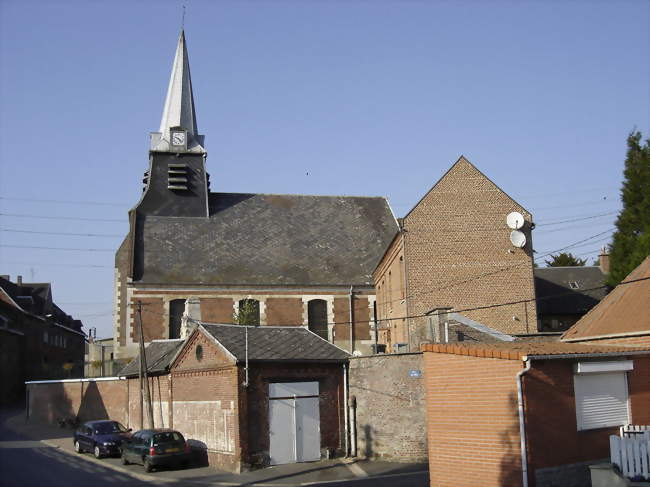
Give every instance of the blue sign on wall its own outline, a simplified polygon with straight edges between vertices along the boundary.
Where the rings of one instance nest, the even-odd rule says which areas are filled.
[[[415,369],[409,371],[409,376],[412,378],[419,378],[423,375],[422,374],[421,370]]]

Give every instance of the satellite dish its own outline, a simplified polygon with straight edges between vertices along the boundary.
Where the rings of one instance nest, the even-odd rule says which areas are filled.
[[[518,212],[512,212],[507,215],[506,222],[509,228],[516,230],[520,229],[523,225],[525,220],[522,214]]]
[[[512,244],[512,245],[518,248],[522,248],[525,246],[526,242],[526,237],[524,233],[518,230],[513,230],[510,235],[510,240]]]

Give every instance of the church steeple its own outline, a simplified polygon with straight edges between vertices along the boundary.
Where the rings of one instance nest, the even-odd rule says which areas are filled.
[[[198,136],[190,71],[184,33],[182,30],[178,42],[162,116],[159,132],[151,133],[151,144],[149,154],[149,167],[144,178],[144,193],[136,208],[138,217],[157,216],[188,217],[209,217],[209,179],[205,165],[207,153],[203,147],[203,135]]]
[[[203,148],[203,136],[198,134],[188,55],[184,31],[181,31],[178,41],[163,111],[159,132],[151,134],[151,150],[159,152],[178,152],[180,147],[181,151],[197,152],[206,152]]]

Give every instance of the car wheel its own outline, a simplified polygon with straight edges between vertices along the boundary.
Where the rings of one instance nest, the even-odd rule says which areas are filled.
[[[102,458],[102,454],[98,445],[95,445],[94,450],[94,454],[95,458],[99,459]]]
[[[144,468],[145,472],[152,472],[153,470],[153,466],[150,461],[149,459],[145,459],[144,462]]]
[[[74,443],[74,448],[75,452],[79,453],[83,453],[81,446],[77,440],[75,440]]]
[[[122,465],[128,465],[131,463],[127,460],[125,452],[122,452],[121,457],[121,461]]]

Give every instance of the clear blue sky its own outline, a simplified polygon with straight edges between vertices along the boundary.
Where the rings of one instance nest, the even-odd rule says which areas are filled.
[[[181,19],[181,4],[187,4],[186,30],[200,133],[205,134],[213,191],[322,194],[386,195],[397,217],[404,215],[462,153],[533,214],[538,226],[533,235],[534,248],[541,254],[612,229],[619,203],[626,135],[635,127],[650,136],[650,1],[585,2],[282,1],[0,1],[0,9],[0,273],[53,284],[54,298],[67,312],[98,328],[98,336],[112,335],[113,255],[127,229],[127,210],[139,199],[142,173],[147,169],[148,132],[157,131]],[[592,261],[609,232],[570,250]],[[562,225],[542,224],[604,214],[598,217]],[[79,233],[93,236],[56,235],[24,232]],[[67,248],[80,250],[33,249],[26,246]],[[13,217],[6,214],[34,215],[43,218]]]

